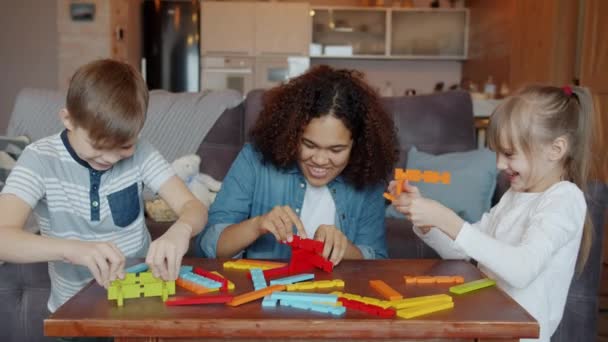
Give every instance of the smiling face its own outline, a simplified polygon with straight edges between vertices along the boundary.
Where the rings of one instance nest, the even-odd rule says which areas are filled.
[[[309,124],[305,127],[301,140],[299,150],[298,165],[305,178],[312,186],[319,187],[326,185],[338,176],[347,166],[352,148],[353,142],[350,130],[338,119],[331,115],[326,115],[321,117],[312,119]]]
[[[548,189],[552,185],[560,181],[562,173],[562,168],[557,157],[556,159],[551,152],[551,144],[542,144],[527,154],[517,144],[510,146],[504,143],[505,148],[497,152],[497,168],[508,175],[511,187],[514,191],[521,192],[542,192]]]

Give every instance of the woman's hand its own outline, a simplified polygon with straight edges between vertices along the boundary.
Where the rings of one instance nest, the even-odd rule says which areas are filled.
[[[293,233],[292,228],[295,225],[299,236],[303,238],[307,238],[307,236],[303,225],[299,218],[289,206],[275,206],[271,211],[260,217],[260,222],[259,227],[261,234],[272,233],[278,241],[285,242],[291,242]]]
[[[333,225],[320,225],[315,233],[314,239],[319,241],[324,242],[324,248],[322,254],[322,256],[330,261],[336,266],[343,258],[349,243],[347,238],[338,228]]]

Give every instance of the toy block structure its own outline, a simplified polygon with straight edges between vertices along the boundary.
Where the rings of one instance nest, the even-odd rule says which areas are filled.
[[[461,276],[404,276],[405,283],[410,285],[417,284],[460,284],[464,283],[464,278]]]
[[[222,294],[223,295],[207,296],[185,297],[173,297],[164,302],[168,306],[198,305],[201,304],[209,304],[226,303],[232,300],[235,296]]]
[[[488,287],[495,286],[496,284],[494,280],[487,278],[477,280],[473,281],[459,285],[453,286],[449,288],[449,292],[456,294],[462,294],[474,291]]]
[[[292,249],[292,254],[289,269],[290,274],[294,274],[309,271],[314,268],[319,268],[330,274],[333,270],[333,263],[323,257],[318,253],[322,253],[324,246],[322,242],[310,239],[303,239],[296,235],[294,235],[292,241],[288,243]]]
[[[147,271],[149,268],[147,264],[145,263],[141,263],[129,267],[125,269],[125,273],[138,273]]]
[[[127,273],[124,279],[113,281],[108,289],[108,300],[117,300],[117,305],[121,307],[124,305],[124,299],[144,297],[160,296],[164,302],[166,301],[169,295],[175,294],[175,281],[164,281],[161,279],[154,277],[151,272],[141,272],[139,273]]]
[[[369,282],[370,286],[384,297],[391,301],[394,300],[402,299],[403,298],[401,294],[395,290],[383,281],[381,280],[370,280]]]
[[[235,285],[216,272],[204,273],[207,272],[199,268],[199,273],[207,274],[217,280],[210,279],[195,273],[193,273],[194,269],[192,266],[182,266],[180,269],[180,274],[176,282],[177,285],[199,295],[219,291],[223,287],[224,280],[226,283],[225,285],[226,289],[221,291],[225,292],[235,290]]]

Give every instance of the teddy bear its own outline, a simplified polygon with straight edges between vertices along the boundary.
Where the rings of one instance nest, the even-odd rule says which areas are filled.
[[[198,155],[193,154],[180,157],[171,164],[177,176],[181,178],[196,198],[200,200],[205,206],[209,207],[214,200],[217,193],[221,187],[221,183],[210,176],[199,172],[199,168],[201,160]]]
[[[198,199],[208,208],[214,200],[219,189],[220,191],[221,183],[210,176],[206,174],[199,173],[199,167],[201,160],[199,156],[194,154],[181,157],[175,160],[171,165],[177,176],[183,180],[186,185],[193,194]],[[161,198],[156,199],[145,202],[145,207],[148,215],[158,222],[171,222],[177,219],[176,215]]]

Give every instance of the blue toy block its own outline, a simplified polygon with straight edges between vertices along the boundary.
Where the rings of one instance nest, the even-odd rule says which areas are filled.
[[[263,273],[263,269],[255,268],[250,270],[250,272],[253,284],[255,290],[259,290],[263,288],[267,287],[266,281]]]
[[[185,273],[180,275],[180,277],[186,280],[190,281],[207,288],[212,289],[221,288],[222,284],[221,283],[207,278],[193,273]]]
[[[313,311],[321,313],[328,313],[337,316],[342,315],[346,312],[346,308],[342,306],[331,306],[319,304],[311,303],[300,301],[281,300],[280,303],[281,306],[287,306],[307,310]]]
[[[180,267],[179,275],[180,277],[184,274],[191,273],[193,272],[193,266],[188,265],[184,265]]]
[[[309,280],[314,279],[314,274],[306,273],[302,274],[300,274],[273,280],[270,281],[270,285],[289,285],[298,282],[306,281]]]
[[[336,303],[338,298],[336,295],[316,293],[290,292],[281,291],[272,293],[271,299],[276,300],[281,300],[307,302],[311,303],[314,302],[319,302]]]
[[[125,269],[125,272],[128,273],[137,273],[144,272],[148,270],[148,265],[145,263],[141,263],[129,267]]]

